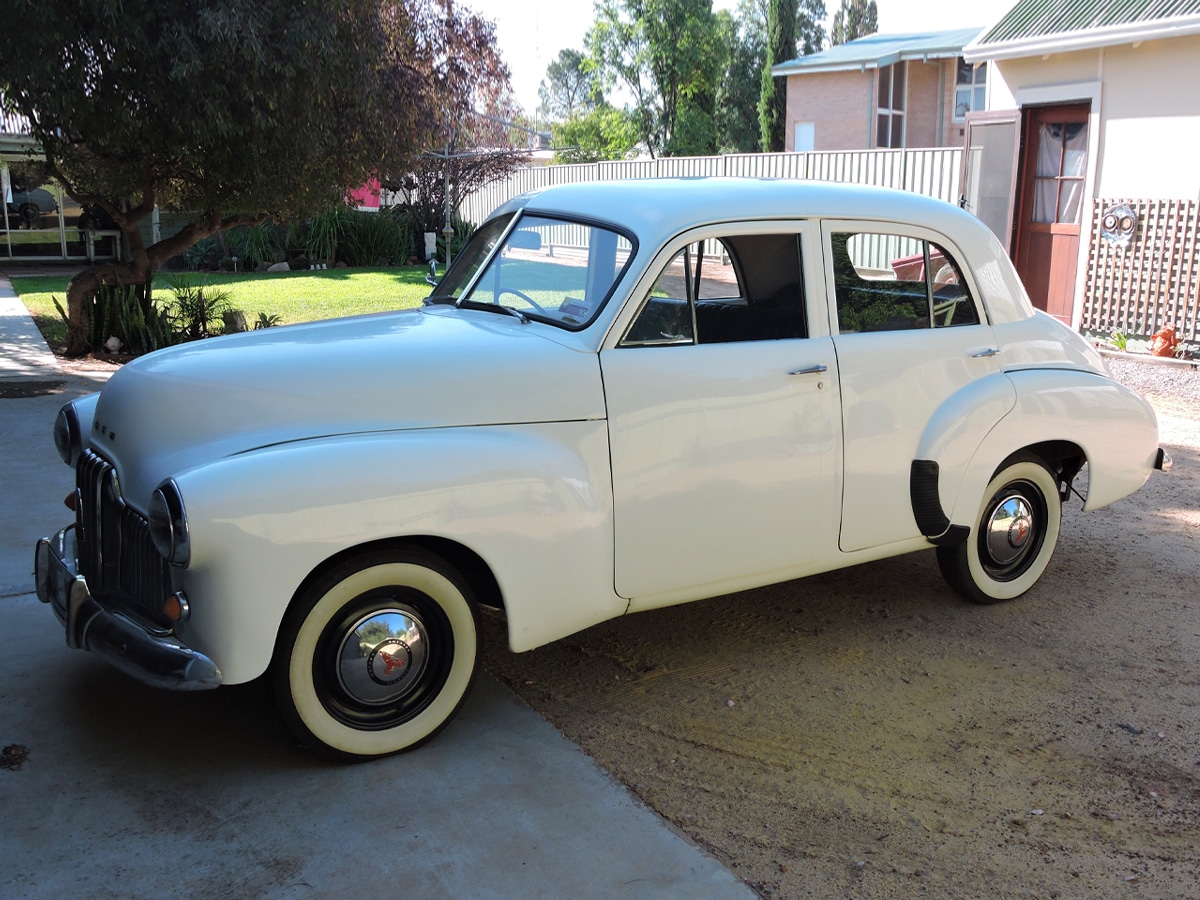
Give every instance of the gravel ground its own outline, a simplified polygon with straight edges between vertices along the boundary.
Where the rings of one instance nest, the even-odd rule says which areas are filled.
[[[1105,361],[1110,373],[1114,378],[1146,395],[1153,395],[1179,400],[1200,402],[1200,362],[1188,365],[1184,364],[1160,363],[1116,357],[1106,357]]]
[[[507,652],[500,621],[488,619],[488,668],[660,813],[706,847],[765,897],[1200,897],[1200,376],[1196,370],[1110,359],[1112,375],[1144,392],[1158,411],[1161,435],[1176,464],[1169,474],[1156,473],[1134,496],[1087,514],[1075,499],[1066,506],[1058,551],[1038,586],[1015,602],[981,607],[962,601],[943,584],[932,553],[920,553],[610,622],[526,654]]]

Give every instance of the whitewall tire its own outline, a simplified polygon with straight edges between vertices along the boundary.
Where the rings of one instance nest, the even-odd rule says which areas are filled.
[[[1053,554],[1061,528],[1061,505],[1057,481],[1040,460],[1030,455],[1020,455],[1005,463],[988,484],[969,538],[961,545],[937,547],[937,558],[944,577],[952,588],[975,602],[992,603],[1013,599],[1028,591],[1043,574]]]
[[[481,633],[477,608],[467,582],[444,560],[417,547],[391,551],[371,551],[339,563],[300,591],[281,625],[272,666],[272,682],[283,717],[302,742],[325,755],[341,760],[361,760],[413,749],[437,734],[456,714],[474,682],[480,658]]]

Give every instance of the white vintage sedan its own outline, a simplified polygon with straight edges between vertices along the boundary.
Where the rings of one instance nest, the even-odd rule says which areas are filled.
[[[269,678],[283,715],[303,743],[338,759],[360,759],[411,749],[439,732],[463,703],[480,663],[479,605],[504,609],[511,649],[524,652],[607,619],[933,547],[949,586],[978,603],[1013,599],[1033,587],[1051,560],[1073,478],[1088,465],[1086,510],[1133,493],[1165,460],[1152,411],[1142,398],[1107,377],[1100,356],[1078,335],[1032,308],[1005,253],[979,221],[944,203],[901,192],[802,182],[684,179],[560,186],[510,200],[484,223],[420,309],[272,329],[163,350],[129,363],[97,394],[66,405],[54,428],[59,453],[77,472],[74,525],[37,545],[38,595],[53,606],[73,647],[90,649],[138,679],[175,690]]]

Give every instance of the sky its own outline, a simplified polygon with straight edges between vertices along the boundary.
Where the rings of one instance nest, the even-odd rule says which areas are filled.
[[[594,0],[459,0],[458,5],[468,7],[496,23],[498,43],[502,54],[512,73],[512,83],[517,100],[529,114],[535,113],[538,103],[538,88],[548,66],[563,48],[583,49],[584,35],[594,20]],[[877,0],[879,31],[883,33],[903,33],[930,30],[940,31],[988,24],[1012,4],[1008,0],[986,3],[975,0]],[[826,23],[827,32],[841,0],[824,0],[830,18]],[[713,0],[713,9],[736,9],[737,0]]]

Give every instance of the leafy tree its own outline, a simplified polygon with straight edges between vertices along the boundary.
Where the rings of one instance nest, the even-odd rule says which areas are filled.
[[[621,81],[633,97],[633,108],[641,139],[653,155],[684,155],[710,153],[716,148],[715,106],[717,80],[723,68],[725,49],[720,44],[710,0],[596,0],[596,21],[588,36],[589,51],[607,80]]]
[[[831,35],[831,43],[835,46],[843,44],[874,33],[878,31],[876,0],[842,0],[841,6],[835,15]]]
[[[340,202],[347,190],[378,174],[399,170],[473,108],[485,108],[503,91],[508,75],[494,48],[494,26],[470,13],[421,0],[260,0],[251,4],[229,0],[122,0],[5,0],[5,33],[21,35],[21,51],[0,53],[0,110],[25,115],[53,174],[77,202],[103,210],[126,236],[131,262],[84,270],[68,287],[68,352],[83,352],[81,309],[100,284],[146,284],[162,263],[208,235],[273,218],[301,218]],[[148,246],[139,229],[156,207],[186,213],[191,219],[181,232]]]
[[[776,63],[793,59],[796,54],[795,25],[796,15],[796,0],[770,0],[767,19],[767,34],[766,57],[762,71],[761,90],[758,107],[762,146],[765,152],[781,152],[784,148],[786,112],[786,79],[773,77],[771,69]]]
[[[768,9],[769,0],[739,0],[738,8],[726,25],[723,17],[730,16],[725,10],[717,13],[722,42],[730,48],[725,72],[718,90],[717,120],[721,149],[746,152],[760,150],[762,146],[758,106],[762,91],[767,49],[766,44]],[[801,56],[821,51],[826,35],[822,24],[826,16],[824,0],[800,0],[796,3],[795,18],[796,51]],[[782,83],[786,93],[786,83],[781,79],[775,79]],[[776,58],[775,63],[787,61]]]
[[[796,11],[795,36],[798,54],[805,56],[820,52],[824,47],[826,35],[823,24],[827,15],[824,0],[798,0]],[[778,60],[783,63],[788,60]]]
[[[539,88],[542,114],[548,119],[554,121],[568,120],[578,113],[587,113],[595,109],[602,96],[600,79],[588,57],[576,49],[563,48],[547,68],[546,75]]]
[[[551,129],[556,149],[554,161],[558,163],[580,163],[626,159],[634,153],[639,139],[638,123],[634,115],[628,111],[614,108],[606,104],[593,109],[585,114],[577,114],[565,122],[553,124]]]
[[[765,54],[764,32],[753,27],[753,21],[742,14],[745,7],[753,4],[754,0],[742,0],[737,16],[724,9],[717,12],[719,42],[729,48],[725,69],[717,89],[715,124],[718,132],[718,148],[724,152],[751,152],[760,149],[760,131],[757,113],[757,104],[761,86],[761,75]]]

